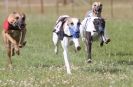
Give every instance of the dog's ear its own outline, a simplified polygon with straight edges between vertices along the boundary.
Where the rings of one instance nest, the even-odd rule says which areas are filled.
[[[69,18],[66,18],[67,24],[68,26],[71,25],[72,20],[71,20],[70,16]]]
[[[23,13],[21,13],[22,20],[24,20],[25,22],[26,17],[27,16]]]
[[[77,24],[79,27],[81,24],[81,22],[79,18]]]
[[[103,7],[102,3],[100,3],[100,7]]]

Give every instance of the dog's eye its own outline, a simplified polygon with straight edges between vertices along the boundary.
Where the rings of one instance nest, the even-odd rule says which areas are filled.
[[[74,25],[74,23],[72,22],[69,24]]]
[[[94,6],[96,6],[95,4]]]
[[[19,17],[15,17],[15,19],[19,19]]]

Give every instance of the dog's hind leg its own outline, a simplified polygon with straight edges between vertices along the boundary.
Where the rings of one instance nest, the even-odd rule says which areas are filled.
[[[53,42],[55,47],[54,51],[57,55],[58,51],[58,40],[59,42],[58,36],[54,31],[53,33]]]
[[[11,51],[11,43],[8,39],[6,35],[5,31],[2,31],[3,40],[5,45],[5,47],[7,51],[8,61],[7,59],[8,63],[7,61],[7,65],[10,69],[12,67],[12,63],[11,56],[12,56]]]
[[[15,49],[12,43],[11,48],[11,55],[14,56],[15,54]]]
[[[7,51],[8,59],[8,67],[11,68],[12,66],[12,62],[11,58],[12,54],[11,49],[11,42],[9,40],[8,45]]]

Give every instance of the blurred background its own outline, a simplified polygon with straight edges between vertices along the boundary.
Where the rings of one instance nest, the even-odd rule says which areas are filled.
[[[6,16],[9,13],[13,11],[21,11],[27,14],[32,14],[36,15],[39,14],[43,14],[45,16],[49,16],[53,17],[58,16],[64,14],[66,14],[74,16],[83,18],[85,15],[87,11],[91,9],[91,6],[94,1],[100,1],[103,5],[103,11],[102,15],[106,18],[104,19],[133,19],[133,0],[0,0],[0,14],[2,14]]]

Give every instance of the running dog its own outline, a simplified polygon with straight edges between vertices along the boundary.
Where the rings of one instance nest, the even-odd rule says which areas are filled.
[[[24,47],[26,43],[26,41],[24,41],[26,32],[26,25],[25,21],[26,17],[24,13],[12,12],[14,13],[9,14],[9,15],[5,20],[3,24],[3,29],[2,34],[4,43],[7,50],[8,60],[8,66],[11,67],[12,65],[12,61],[11,57],[15,55],[15,51],[19,56],[20,52],[20,48]]]

